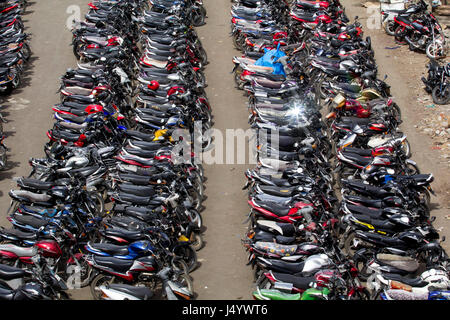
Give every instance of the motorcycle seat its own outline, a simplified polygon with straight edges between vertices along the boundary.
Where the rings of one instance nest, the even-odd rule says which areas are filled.
[[[18,181],[18,185],[23,188],[29,188],[37,190],[47,190],[51,189],[54,185],[54,182],[48,182],[42,181],[38,179],[28,178],[21,177]]]
[[[279,187],[290,187],[292,186],[288,179],[278,178],[266,175],[260,175],[261,182],[266,185],[271,185],[273,184]]]
[[[141,207],[127,207],[123,213],[125,216],[129,216],[140,220],[149,224],[155,223],[156,219],[159,219],[159,214],[162,214],[165,210],[162,206],[158,206],[151,210],[149,210],[146,206],[145,208]]]
[[[351,153],[356,154],[363,157],[372,157],[372,150],[370,149],[364,149],[352,147],[347,147],[342,151],[346,154]]]
[[[411,25],[411,21],[405,16],[399,15],[400,16],[396,16],[395,18],[400,24]]]
[[[364,198],[359,196],[350,195],[346,195],[344,201],[348,201],[353,202],[362,203],[367,206],[377,208],[382,208],[383,206],[383,200],[375,199]]]
[[[273,275],[275,279],[281,282],[290,283],[296,288],[305,290],[309,288],[311,284],[315,283],[315,279],[314,276],[305,276],[307,277],[292,275],[294,274],[288,274],[276,272],[272,272]],[[304,264],[302,261],[300,264]]]
[[[280,89],[282,85],[285,82],[281,81],[274,81],[260,77],[256,77],[254,80],[256,84],[261,86],[273,89]]]
[[[91,252],[93,252],[92,251],[88,249],[89,248],[91,248],[102,253],[106,253],[112,256],[119,255],[126,255],[129,253],[128,246],[111,244],[112,243],[92,243],[90,242],[87,244],[87,249]]]
[[[303,21],[313,23],[317,21],[317,18],[313,16],[304,14],[304,13],[297,12],[294,10],[292,10],[291,13],[291,15],[294,19]]]
[[[127,137],[138,139],[144,141],[152,142],[154,140],[155,136],[152,134],[147,134],[139,131],[133,130],[127,130],[125,133]]]
[[[160,142],[161,141],[150,141],[152,142],[137,140],[133,140],[129,139],[128,142],[129,144],[143,149],[148,151],[151,150],[158,150],[162,148],[170,146],[169,144]]]
[[[12,218],[21,224],[24,225],[30,226],[37,229],[48,225],[49,221],[45,219],[41,218],[38,218],[34,216],[14,213],[12,216]]]
[[[129,294],[142,300],[149,300],[153,296],[153,292],[147,287],[140,286],[136,286],[124,284],[117,284],[111,283],[113,284],[108,284],[108,287],[113,290],[119,291],[124,293]]]
[[[412,278],[404,277],[400,275],[392,273],[383,273],[383,277],[390,280],[394,280],[408,285],[414,287],[424,287],[430,284],[426,281],[425,281],[420,278]]]
[[[257,250],[263,251],[269,253],[278,255],[283,257],[287,257],[293,255],[296,251],[298,246],[296,245],[284,245],[273,242],[264,242],[260,241],[255,243],[254,246]]]
[[[379,209],[373,209],[360,205],[355,205],[347,204],[346,206],[348,210],[349,210],[354,214],[359,214],[364,216],[368,216],[372,218],[378,218],[382,217],[383,213],[383,211]]]
[[[0,264],[0,279],[5,280],[10,280],[20,278],[22,278],[27,275],[26,271],[20,268],[15,267],[3,264]]]
[[[416,272],[419,268],[421,264],[416,260],[415,259],[405,260],[400,260],[382,259],[378,259],[379,262],[386,265],[393,267],[406,273],[411,273],[409,274]]]
[[[7,238],[11,237],[16,238],[23,240],[35,240],[38,238],[36,234],[37,233],[32,232],[22,231],[18,229],[12,228],[8,229],[4,229],[0,230],[0,235],[1,233],[2,237],[7,237]]]
[[[45,203],[49,202],[52,198],[50,195],[44,194],[40,194],[31,192],[24,190],[10,190],[9,195],[13,198],[15,199],[20,198],[18,199],[23,198],[27,199],[32,202],[36,202]]]
[[[288,214],[291,209],[291,208],[284,206],[279,205],[275,203],[269,202],[271,203],[265,202],[259,202],[255,201],[256,204],[262,208],[265,209],[278,216],[284,216],[288,215]]]
[[[138,230],[130,230],[116,226],[114,226],[114,227],[110,225],[106,230],[100,230],[100,232],[103,236],[113,238],[115,239],[120,238],[130,242],[141,240],[145,238],[146,237],[144,233],[142,231]],[[126,251],[123,255],[126,255],[128,252],[128,248]]]
[[[298,193],[298,188],[296,187],[281,188],[276,186],[260,185],[259,184],[258,188],[265,193],[277,196],[284,197],[291,197]]]
[[[121,200],[123,200],[132,203],[136,205],[147,205],[151,203],[152,203],[152,199],[148,198],[150,197],[145,197],[132,194],[123,192],[119,192],[120,201]]]
[[[146,176],[144,176],[133,174],[119,173],[119,179],[122,181],[124,181],[139,185],[146,185],[150,184],[150,178]]]
[[[20,295],[19,293],[14,290],[9,289],[1,287],[0,288],[0,298],[1,300],[10,301],[15,300],[15,297],[19,297]]]
[[[93,259],[95,264],[98,265],[102,267],[109,268],[113,270],[123,274],[127,272],[134,262],[134,260],[121,259],[113,257],[105,256],[101,256],[95,255],[91,258]]]
[[[158,154],[159,150],[148,150],[133,148],[128,147],[124,149],[126,150],[126,152],[132,155],[134,155],[145,158],[152,158],[156,156]]]
[[[80,175],[86,177],[90,176],[92,174],[97,171],[100,167],[99,165],[92,165],[94,166],[90,166],[81,168],[71,169],[70,172],[75,175]]]
[[[358,220],[364,222],[368,223],[372,225],[377,229],[393,231],[397,226],[393,223],[385,219],[377,219],[372,217],[368,215],[360,214],[353,214],[353,217]]]
[[[155,194],[155,190],[154,190],[153,186],[141,186],[125,183],[123,183],[118,185],[118,189],[121,191],[139,196],[151,196]]]
[[[348,180],[349,179],[343,179],[342,181],[343,185],[344,185],[349,188],[358,192],[363,192],[364,194],[368,194],[372,196],[378,197],[385,197],[391,195],[391,192],[388,191],[382,188],[381,188],[367,184],[364,183],[360,181],[356,181],[352,179]]]
[[[350,160],[355,162],[359,165],[361,166],[365,166],[371,163],[372,159],[372,157],[365,157],[361,156],[358,154],[349,152],[345,152],[345,149],[344,149],[341,151],[344,157]]]
[[[370,232],[362,232],[356,231],[356,233],[360,235],[364,240],[373,242],[381,245],[387,247],[401,248],[405,248],[406,244],[401,240],[400,239],[387,236],[384,236],[376,233]]]

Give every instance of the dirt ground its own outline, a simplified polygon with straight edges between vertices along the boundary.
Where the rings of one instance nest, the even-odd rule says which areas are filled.
[[[23,86],[2,102],[4,106],[1,110],[8,122],[4,125],[7,137],[5,143],[10,149],[8,154],[9,168],[0,173],[0,225],[10,227],[5,215],[9,205],[8,191],[16,186],[11,177],[27,175],[29,171],[28,161],[30,157],[43,156],[43,146],[47,140],[45,133],[53,124],[51,106],[59,101],[57,90],[59,86],[59,78],[67,68],[77,66],[70,46],[71,34],[64,26],[69,15],[66,11],[69,6],[78,5],[85,11],[88,0],[32,1],[25,18],[26,31],[32,33],[31,46],[33,53],[31,63],[26,69]],[[205,228],[205,246],[197,255],[202,266],[192,273],[197,299],[228,300],[251,299],[252,269],[246,265],[247,257],[240,241],[246,229],[244,222],[249,211],[246,192],[241,189],[245,182],[244,170],[252,166],[247,164],[225,165],[205,165],[207,199],[204,203],[206,209],[202,212]],[[436,178],[433,187],[437,194],[433,199],[433,213],[437,218],[435,225],[441,228],[441,235],[450,236],[450,220],[446,218],[450,204],[449,187],[450,186],[448,160],[441,157],[443,153],[430,136],[421,132],[416,128],[422,120],[449,111],[444,106],[425,107],[432,102],[423,100],[427,95],[422,88],[420,78],[425,72],[426,55],[410,52],[407,48],[385,49],[396,46],[393,39],[380,30],[370,30],[364,26],[365,35],[371,35],[381,76],[387,74],[396,101],[402,109],[403,119],[402,129],[407,134],[413,150],[413,158],[423,172],[432,172]],[[239,90],[234,88],[231,58],[241,54],[234,49],[229,33],[230,29],[230,0],[204,0],[208,13],[207,24],[197,30],[208,55],[210,63],[205,72],[208,84],[206,91],[212,107],[216,129],[248,129],[246,99]],[[359,16],[361,23],[365,24],[366,9],[360,6],[360,0],[341,0],[349,17]],[[90,299],[90,292],[86,289],[72,291],[73,299]],[[450,244],[444,243],[444,247],[448,250]]]

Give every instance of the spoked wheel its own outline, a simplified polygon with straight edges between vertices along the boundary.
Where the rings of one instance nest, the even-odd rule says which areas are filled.
[[[387,34],[393,36],[395,35],[395,31],[397,27],[396,22],[394,20],[390,20],[384,24],[384,29]]]
[[[241,71],[236,70],[234,76],[234,78],[236,86],[239,90],[243,90],[245,83],[242,81],[241,76]]]
[[[420,174],[420,170],[417,165],[409,162],[405,164],[405,167],[403,171],[403,174],[408,175],[413,175]]]
[[[192,25],[196,27],[201,26],[205,24],[205,16],[203,11],[199,8],[197,9],[193,8],[191,11],[191,19]]]
[[[194,291],[193,286],[193,282],[189,275],[181,273],[175,273],[172,277],[171,281],[175,283],[180,287],[185,288],[188,292],[193,293]]]
[[[399,26],[395,29],[394,36],[396,43],[403,45],[407,43],[406,42],[404,39],[404,34],[403,27]]]
[[[189,241],[190,239],[190,244],[195,251],[198,251],[202,249],[204,245],[202,235],[194,232],[192,232]]]
[[[195,250],[189,245],[182,245],[184,246],[179,246],[175,248],[173,252],[176,256],[176,257],[181,259],[186,263],[188,270],[186,271],[191,272],[197,268],[197,255]]]
[[[356,233],[352,232],[344,239],[344,248],[343,252],[349,257],[352,258],[357,250],[358,248],[355,247],[355,242],[354,240],[356,239],[355,234]]]
[[[95,300],[101,300],[102,294],[101,289],[100,291],[99,287],[106,284],[110,284],[114,281],[114,277],[108,275],[100,274],[99,273],[92,281],[90,285],[90,289],[92,296]]]
[[[437,104],[441,105],[448,104],[450,101],[450,87],[449,85],[443,86],[439,86],[441,85],[437,86],[432,90],[432,95],[433,101]]]
[[[431,59],[437,59],[445,56],[445,48],[442,42],[440,41],[435,41],[429,43],[426,48],[426,52],[427,56]]]

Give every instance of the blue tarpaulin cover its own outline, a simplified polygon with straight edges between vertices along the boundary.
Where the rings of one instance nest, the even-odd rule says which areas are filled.
[[[286,55],[284,52],[279,49],[280,48],[280,44],[278,44],[277,49],[267,50],[269,49],[263,49],[265,50],[265,54],[254,63],[258,66],[273,67],[274,71],[273,74],[279,74],[286,75],[284,71],[283,65],[280,63],[274,63],[274,60],[275,61],[282,57]]]

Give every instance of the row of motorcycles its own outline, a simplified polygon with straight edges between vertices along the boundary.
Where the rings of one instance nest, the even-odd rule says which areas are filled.
[[[24,26],[22,17],[27,7],[27,0],[4,0],[0,2],[0,93],[4,95],[8,95],[20,85],[23,72],[26,64],[29,60],[31,55],[31,51],[28,42],[28,34],[24,32]],[[0,113],[0,169],[4,169],[7,165],[7,153],[8,149],[3,142],[5,138],[2,124],[6,122]]]
[[[90,3],[84,21],[77,23],[73,30],[73,51],[78,60],[76,68],[67,70],[61,78],[60,103],[53,106],[54,126],[46,132],[49,140],[44,147],[45,158],[30,158],[31,171],[28,177],[15,178],[18,188],[10,191],[11,203],[7,218],[13,227],[0,229],[0,299],[12,300],[31,299],[69,299],[68,290],[89,286],[93,299],[106,300],[193,299],[194,291],[190,272],[198,267],[196,252],[203,247],[202,230],[203,169],[194,159],[194,144],[191,140],[196,120],[205,126],[197,126],[200,131],[211,124],[210,108],[203,89],[206,85],[202,70],[208,59],[193,26],[203,25],[206,14],[200,1],[97,0]]]
[[[286,2],[235,0],[232,6],[231,28],[235,46],[245,54],[233,58],[236,87],[244,91],[249,98],[249,123],[255,130],[257,167],[246,172],[250,211],[248,218],[249,228],[243,241],[249,255],[249,263],[254,269],[256,289],[252,293],[257,300],[300,300],[369,299],[397,300],[410,299],[449,299],[449,278],[448,257],[441,245],[438,231],[433,227],[430,209],[432,174],[421,174],[417,164],[410,158],[412,153],[406,135],[400,131],[401,110],[390,95],[390,87],[385,81],[377,78],[377,68],[369,36],[365,38],[357,16],[351,24],[338,0],[316,2],[301,0]]]
[[[438,60],[446,56],[446,45],[445,36],[438,20],[428,9],[427,4],[421,0],[402,10],[385,10],[381,12],[384,29],[388,35],[395,36],[395,41],[400,44],[407,44],[412,51],[418,51],[425,52],[430,60],[427,66],[427,77],[422,77],[425,91],[432,96],[433,102],[440,105],[444,105],[450,103],[450,89],[448,83],[448,63],[440,63]]]
[[[24,26],[22,17],[27,6],[27,0],[2,0],[0,3],[0,92],[3,94],[9,94],[20,85],[22,76],[26,62],[30,59],[31,52],[28,42],[28,35],[24,31]]]
[[[381,11],[382,19],[382,24],[385,30],[388,35],[394,36],[396,43],[404,45],[408,45],[411,51],[424,52],[431,59],[441,58],[446,56],[446,42],[442,27],[437,19],[428,9],[428,4],[423,0],[419,0],[402,10],[397,10],[389,9]]]

